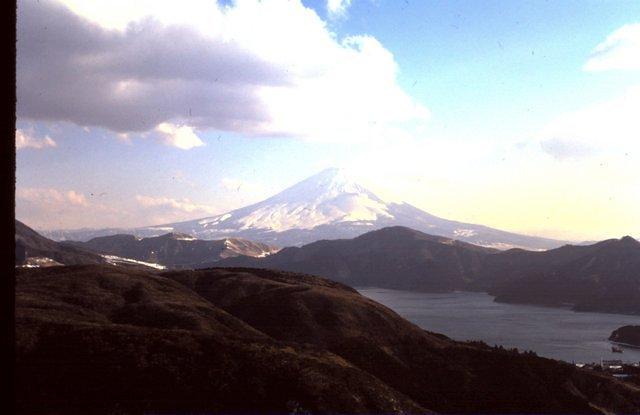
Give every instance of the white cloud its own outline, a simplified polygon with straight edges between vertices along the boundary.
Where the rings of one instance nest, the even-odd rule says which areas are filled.
[[[55,147],[58,145],[50,136],[46,135],[42,138],[38,138],[34,136],[33,131],[27,131],[20,129],[16,129],[15,135],[16,149],[20,150],[26,148],[41,149]]]
[[[73,204],[76,205],[84,206],[88,206],[88,203],[85,196],[72,190],[69,190],[65,195],[68,201]]]
[[[592,154],[632,152],[636,154],[640,152],[640,137],[638,133],[640,129],[640,84],[628,89],[624,94],[596,104],[561,115],[549,123],[537,134],[536,138],[542,145],[544,150],[557,158],[581,157]]]
[[[203,142],[189,128],[199,131],[222,130],[253,136],[284,136],[327,141],[386,139],[407,133],[428,119],[429,111],[402,90],[397,83],[398,67],[392,54],[372,36],[360,35],[339,39],[313,10],[304,6],[300,0],[238,0],[230,6],[223,6],[211,0],[159,1],[131,1],[21,0],[18,11],[17,110],[19,117],[39,120],[70,121],[82,126],[101,126],[118,133],[147,132],[169,125],[186,128],[178,139],[173,131],[168,142],[182,148],[191,148]],[[331,4],[337,10],[348,5],[348,0]]]
[[[623,26],[612,33],[592,51],[589,59],[584,66],[584,70],[591,71],[622,70],[640,70],[640,22]]]
[[[196,135],[193,128],[185,125],[180,126],[166,122],[160,124],[156,127],[156,131],[160,134],[165,144],[171,146],[186,150],[205,145],[203,141]]]
[[[73,205],[86,207],[89,205],[85,196],[84,195],[73,190],[61,191],[51,188],[18,188],[16,191],[16,198],[29,202],[34,202],[46,205]]]
[[[89,201],[84,194],[75,190],[60,190],[53,188],[16,187],[16,216],[29,225],[38,228],[56,228],[88,226],[97,224],[110,216],[121,214],[121,210],[110,208],[102,204]]]
[[[194,203],[186,198],[181,200],[164,197],[154,197],[142,195],[136,195],[136,200],[141,206],[150,208],[153,207],[161,207],[188,213],[197,213],[212,214],[216,213],[216,210],[210,206]]]
[[[207,205],[194,203],[187,199],[174,199],[162,197],[152,197],[139,195],[134,198],[123,198],[116,194],[111,197],[107,195],[86,194],[75,190],[60,190],[53,188],[43,188],[17,187],[16,192],[16,216],[29,225],[41,229],[77,229],[83,227],[97,228],[108,227],[135,227],[145,225],[154,225],[191,219],[195,216],[207,216],[221,212]]]
[[[331,17],[339,17],[344,15],[351,4],[351,0],[327,0],[327,11]]]
[[[343,40],[338,48],[326,50],[326,60],[335,63],[319,76],[302,77],[296,81],[295,87],[281,86],[264,87],[261,92],[262,99],[269,104],[271,122],[264,129],[273,134],[282,133],[317,141],[358,141],[395,139],[408,132],[414,123],[422,124],[429,119],[429,111],[402,91],[396,83],[397,67],[392,55],[375,38],[368,36],[352,36]]]

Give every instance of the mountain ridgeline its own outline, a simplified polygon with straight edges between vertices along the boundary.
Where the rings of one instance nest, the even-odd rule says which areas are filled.
[[[252,258],[240,257],[223,260],[211,266],[240,266],[286,270],[323,276],[353,286],[373,286],[383,288],[437,292],[460,290],[487,291],[496,296],[498,301],[551,305],[570,305],[576,310],[636,314],[640,314],[640,243],[629,236],[618,240],[609,240],[586,246],[567,246],[543,252],[528,251],[517,249],[498,251],[446,238],[433,236],[403,227],[390,227],[347,240],[320,241],[301,247],[290,247],[264,258]]]
[[[354,286],[372,286],[384,288],[438,292],[444,292],[463,288],[474,282],[483,265],[484,257],[497,251],[442,237],[428,235],[408,228],[400,227],[392,227],[370,232],[353,239],[319,241],[302,247],[289,247],[274,255],[259,260],[239,257],[234,260],[223,260],[214,266],[249,266],[309,273],[322,276]]]
[[[19,266],[28,264],[35,259],[47,259],[56,264],[74,265],[81,264],[101,264],[106,263],[105,259],[100,255],[75,246],[70,246],[54,241],[43,236],[20,221],[15,220],[15,264]]]
[[[524,252],[519,250],[509,251],[490,258],[489,266],[485,268],[485,274],[497,276],[504,282],[488,290],[497,297],[497,301],[523,303],[530,303],[550,305],[571,304],[576,311],[598,311],[618,313],[640,314],[640,242],[628,236],[620,239],[607,240],[588,246],[568,246],[545,252]]]
[[[164,272],[106,265],[85,265],[16,270],[16,402],[18,413],[133,413],[517,413],[639,413],[640,395],[637,387],[598,372],[579,369],[573,365],[478,343],[462,343],[422,330],[381,305],[336,282],[307,275],[268,270],[224,269]]]
[[[94,237],[118,234],[131,234],[141,237],[157,236],[170,232],[187,234],[198,239],[209,240],[227,238],[241,238],[276,246],[298,246],[325,239],[353,238],[370,231],[392,226],[404,226],[434,235],[460,240],[478,245],[502,249],[517,247],[536,250],[560,247],[564,242],[555,240],[506,232],[480,225],[464,223],[437,217],[407,203],[393,203],[385,201],[352,179],[344,170],[332,168],[323,171],[300,182],[263,201],[219,215],[189,221],[128,229],[85,229],[73,231],[47,231],[44,235],[57,240],[73,240],[86,241]]]
[[[98,264],[110,263],[129,266],[180,269],[201,267],[202,264],[211,263],[221,259],[242,255],[252,257],[264,256],[277,252],[279,248],[236,238],[228,238],[221,240],[202,241],[183,234],[170,233],[157,237],[142,238],[125,234],[93,238],[87,242],[69,241],[57,242],[44,237],[21,222],[16,220],[16,253],[15,264],[19,266],[35,266]]]
[[[592,245],[569,245],[546,251],[528,251],[520,249],[501,251],[439,236],[430,235],[404,227],[391,227],[369,232],[353,239],[323,240],[300,247],[290,247],[279,250],[265,244],[232,238],[216,241],[197,240],[187,235],[172,233],[156,237],[142,238],[131,235],[118,235],[95,238],[87,242],[55,242],[41,236],[20,222],[16,222],[17,266],[38,259],[34,266],[111,263],[131,266],[182,269],[235,266],[276,269],[320,275],[350,285],[433,292],[460,290],[486,291],[495,296],[497,301],[571,307],[578,311],[594,311],[640,315],[640,242],[628,237],[603,241]]]
[[[242,255],[252,257],[261,257],[277,252],[278,248],[264,244],[236,238],[228,238],[220,240],[198,240],[186,234],[169,233],[156,237],[142,238],[125,234],[93,238],[86,242],[64,242],[84,249],[102,254],[115,255],[120,257],[129,258],[150,263],[157,263],[171,269],[199,268],[204,264],[214,262],[221,259]]]

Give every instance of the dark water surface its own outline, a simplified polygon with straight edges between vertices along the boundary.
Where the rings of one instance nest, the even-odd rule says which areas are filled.
[[[459,292],[441,294],[421,293],[375,288],[357,288],[360,293],[389,307],[408,320],[427,330],[444,334],[456,340],[481,340],[490,345],[502,345],[509,348],[516,347],[520,350],[532,350],[541,356],[563,360],[570,362],[598,362],[602,359],[619,359],[629,362],[640,362],[640,349],[624,348],[624,353],[611,353],[611,344],[607,339],[613,330],[621,326],[640,323],[640,317],[614,314],[574,312],[568,309],[497,303],[493,301],[493,297],[485,293]]]

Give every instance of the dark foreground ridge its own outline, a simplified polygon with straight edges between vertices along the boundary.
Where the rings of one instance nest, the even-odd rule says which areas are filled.
[[[483,344],[460,343],[421,329],[384,307],[340,283],[306,275],[254,269],[219,269],[163,272],[103,265],[86,265],[17,270],[16,302],[17,368],[17,403],[20,414],[186,412],[298,413],[302,412],[375,413],[426,413],[430,411],[452,413],[638,413],[640,409],[640,388],[604,375],[526,353],[491,348]]]

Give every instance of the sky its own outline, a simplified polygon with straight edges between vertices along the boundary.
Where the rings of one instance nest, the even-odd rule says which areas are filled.
[[[640,1],[554,1],[276,0],[177,0],[18,0],[17,31],[16,217],[37,229],[62,229],[145,226],[211,216],[261,200],[327,167],[341,167],[386,201],[406,201],[436,216],[517,232],[568,240],[594,240],[631,235],[640,238]]]

